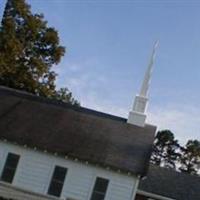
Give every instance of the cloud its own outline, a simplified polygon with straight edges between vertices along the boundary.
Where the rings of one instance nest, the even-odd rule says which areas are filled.
[[[127,118],[128,114],[128,113],[127,109],[118,106],[113,103],[115,102],[112,102],[106,99],[100,98],[98,94],[94,93],[90,93],[89,96],[87,96],[83,97],[81,102],[82,106],[90,108],[98,111],[107,113],[113,115],[119,116],[122,117]]]
[[[128,117],[129,107],[132,102],[127,106],[126,103],[118,101],[112,96],[112,90],[108,88],[108,83],[104,74],[100,73],[95,70],[90,70],[98,63],[94,63],[91,61],[82,62],[78,63],[68,63],[63,67],[59,67],[56,72],[59,74],[58,82],[57,83],[59,87],[67,87],[73,92],[73,96],[80,101],[82,106],[90,108],[99,111],[119,116],[126,118]],[[155,124],[158,128],[158,130],[165,129],[169,129],[174,132],[175,136],[181,143],[185,143],[189,139],[200,139],[200,128],[199,130],[200,122],[200,108],[194,105],[190,106],[186,104],[180,103],[177,101],[172,104],[165,105],[164,102],[158,105],[150,106],[148,110],[147,117],[147,123]]]
[[[177,106],[173,104],[174,105],[170,105],[161,107],[155,107],[150,110],[150,112],[147,112],[147,123],[149,123],[158,126],[157,130],[169,129],[170,130],[175,134],[175,138],[178,139],[181,144],[185,144],[189,139],[196,139],[200,140],[200,128],[199,130],[200,122],[200,110],[195,107],[186,107],[184,104],[184,109],[181,109],[179,104]],[[122,117],[127,118],[129,112],[128,108],[117,106],[109,100],[103,100],[96,95],[94,94],[90,94],[92,95],[87,96],[82,99],[83,106],[87,107],[103,112],[115,115]]]
[[[197,107],[193,106],[189,106],[177,104],[172,104],[174,105],[162,106],[163,105],[153,107],[147,114],[147,123],[149,123],[157,126],[158,128],[157,130],[169,129],[175,134],[175,138],[178,139],[181,144],[185,144],[189,139],[196,139],[200,140],[200,128],[199,130],[200,122],[200,114],[199,116],[200,111]],[[128,107],[117,105],[113,102],[108,99],[104,99],[97,94],[99,93],[91,92],[86,95],[87,96],[83,95],[81,100],[82,106],[90,108],[99,111],[126,118],[128,117],[129,110]]]
[[[199,139],[200,141],[200,132],[199,128],[200,124],[200,116],[199,114],[200,110],[195,106],[190,106],[178,104],[175,104],[171,105],[159,107],[156,107],[152,108],[148,114],[148,122],[154,124],[158,126],[158,130],[165,129],[169,129],[173,132],[174,132],[176,138],[180,140],[181,143],[185,143],[188,139]]]
[[[97,66],[98,64],[96,61],[91,59],[92,60],[83,60],[79,62],[70,62],[64,61],[61,65],[54,69],[58,75],[56,83],[57,87],[66,87],[71,91],[73,92],[73,96],[81,102],[81,106],[83,103],[88,101],[84,99],[86,98],[90,98],[90,99],[95,96],[98,100],[99,97],[102,98],[102,93],[106,93],[108,88],[106,84],[107,80],[104,74],[100,73]],[[94,71],[94,67],[95,65],[95,69]]]

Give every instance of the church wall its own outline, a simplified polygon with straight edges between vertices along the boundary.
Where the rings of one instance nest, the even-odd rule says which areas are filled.
[[[105,200],[132,200],[134,194],[137,187],[138,178],[133,176],[126,175],[90,165],[87,165],[80,162],[76,162],[71,160],[67,160],[56,156],[22,147],[4,142],[0,142],[0,173],[1,175],[8,152],[19,154],[20,158],[19,162],[14,179],[12,184],[21,188],[44,194],[47,194],[48,189],[49,185],[55,165],[59,165],[68,169],[63,188],[61,195],[61,198],[65,199],[70,198],[77,200],[89,200],[92,192],[96,177],[100,177],[104,178],[109,179],[109,183],[106,195]]]

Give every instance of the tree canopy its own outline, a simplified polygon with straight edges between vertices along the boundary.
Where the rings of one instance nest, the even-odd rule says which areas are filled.
[[[170,130],[165,130],[161,131],[158,131],[157,135],[156,135],[154,143],[154,147],[151,160],[154,164],[171,168],[175,168],[176,164],[176,162],[180,154],[178,152],[179,148],[179,144],[177,140],[175,140],[174,135]]]
[[[186,144],[187,145],[180,145],[178,141],[178,140],[175,139],[174,133],[173,133],[169,130],[161,130],[163,131],[158,131],[157,135],[156,135],[153,147],[153,150],[151,158],[151,163],[152,163],[159,166],[163,166],[168,168],[172,168],[177,170],[183,172],[195,175],[199,175],[200,163],[200,141],[196,140],[188,140]]]
[[[56,90],[55,82],[57,74],[52,69],[52,67],[58,64],[65,53],[65,49],[60,43],[58,32],[52,27],[48,27],[47,22],[42,14],[34,14],[32,13],[29,5],[23,0],[7,0],[0,28],[0,84],[3,85],[14,88],[27,91],[40,96],[57,99],[74,104],[78,104],[78,102],[73,98],[71,93],[67,88],[63,88]]]
[[[182,152],[180,159],[180,164],[181,166],[179,168],[180,171],[185,172],[192,174],[197,174],[199,169],[200,169],[200,141],[196,140],[189,140],[186,145],[186,146],[181,148],[181,152]]]

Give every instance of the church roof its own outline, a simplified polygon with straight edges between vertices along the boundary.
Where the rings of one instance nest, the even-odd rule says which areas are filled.
[[[126,119],[99,112],[81,107],[74,106],[61,102],[40,97],[20,91],[0,86],[0,139],[15,143],[32,148],[34,148],[61,156],[66,156],[70,158],[99,165],[105,167],[109,167],[115,170],[119,170],[132,173],[136,175],[143,175],[146,173],[151,152],[156,127],[151,125],[145,125],[145,127],[140,127],[127,123]]]
[[[179,200],[199,200],[200,198],[200,177],[183,173],[178,172],[172,169],[170,169],[159,167],[154,165],[150,165],[148,173],[146,178],[145,179],[140,181],[139,186],[139,190],[142,191],[174,199]]]

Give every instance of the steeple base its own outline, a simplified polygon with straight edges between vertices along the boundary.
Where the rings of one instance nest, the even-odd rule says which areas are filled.
[[[131,111],[129,112],[129,116],[127,122],[127,123],[135,125],[142,127],[143,127],[145,126],[146,116],[145,114],[133,111]]]

